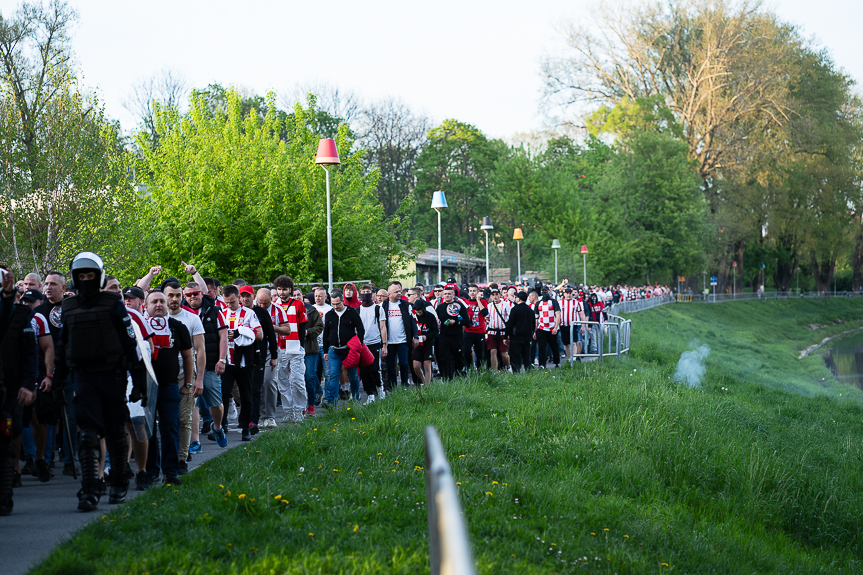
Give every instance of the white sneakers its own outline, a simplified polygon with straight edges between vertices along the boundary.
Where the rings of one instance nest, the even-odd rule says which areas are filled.
[[[236,421],[238,418],[238,414],[236,406],[234,400],[230,398],[230,403],[228,411],[228,419]]]
[[[261,428],[264,429],[271,429],[277,427],[277,426],[276,422],[274,418],[266,418],[262,421]]]
[[[366,405],[375,401],[375,397],[372,393],[372,395],[368,395],[367,398]]]

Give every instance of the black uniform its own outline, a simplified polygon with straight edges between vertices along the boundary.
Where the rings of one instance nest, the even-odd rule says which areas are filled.
[[[435,311],[440,322],[440,333],[436,347],[438,364],[441,375],[444,379],[452,379],[456,372],[461,372],[464,368],[462,348],[464,327],[471,325],[471,320],[468,315],[466,306],[456,298],[451,304],[444,302],[438,305]]]
[[[536,326],[536,314],[526,303],[520,301],[512,308],[509,318],[506,323],[506,335],[510,338],[509,351],[513,372],[521,371],[522,366],[528,370],[532,363],[530,351]]]
[[[278,360],[278,340],[274,328],[271,316],[266,308],[255,305],[252,309],[257,316],[262,328],[263,338],[255,342],[254,370],[251,384],[252,404],[251,422],[256,429],[259,422],[261,405],[263,383],[265,378],[265,369],[269,369],[269,360]]]
[[[111,502],[124,502],[129,470],[127,455],[128,447],[124,425],[129,415],[126,401],[127,371],[131,372],[136,383],[144,378],[143,364],[138,355],[137,343],[130,318],[118,294],[107,292],[101,292],[86,300],[79,295],[63,299],[60,332],[56,348],[54,385],[67,380],[70,373],[75,393],[74,401],[79,432],[79,458],[82,468],[82,489],[79,493],[79,510],[93,510],[98,502],[100,487],[99,475],[100,437],[104,437],[112,465],[111,482]]]
[[[12,495],[15,458],[14,439],[20,436],[22,427],[21,414],[22,409],[18,402],[19,388],[35,391],[38,366],[38,350],[35,336],[30,321],[33,314],[29,307],[22,304],[14,305],[12,295],[0,298],[0,327],[2,367],[0,371],[0,515],[9,515],[13,506]]]

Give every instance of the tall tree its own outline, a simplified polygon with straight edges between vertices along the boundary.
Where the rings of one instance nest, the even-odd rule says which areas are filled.
[[[393,99],[385,99],[366,108],[359,116],[357,124],[358,142],[365,150],[364,162],[369,169],[379,169],[380,179],[377,186],[378,196],[388,217],[395,214],[410,197],[416,185],[416,166],[418,157],[426,142],[426,137],[431,126],[427,117],[415,115],[405,104]]]
[[[300,281],[323,281],[327,274],[326,205],[323,170],[313,163],[320,135],[309,128],[315,124],[314,96],[306,109],[297,105],[290,116],[277,113],[274,94],[268,94],[264,118],[254,109],[244,113],[242,99],[234,90],[227,90],[227,115],[215,111],[201,95],[193,96],[188,115],[180,115],[176,110],[156,108],[157,127],[162,143],[156,148],[148,147],[145,135],[138,137],[145,154],[140,172],[149,191],[147,212],[158,232],[151,251],[167,268],[179,270],[181,260],[192,260],[202,269],[218,277],[240,276],[252,282],[267,282],[285,271]],[[334,268],[337,280],[371,279],[379,282],[391,275],[418,246],[396,240],[410,220],[387,219],[374,195],[378,172],[366,173],[361,161],[361,153],[354,151],[348,128],[342,125],[336,138],[343,164],[331,172]]]
[[[3,240],[3,258],[14,263],[19,272],[44,272],[51,268],[64,266],[77,250],[99,251],[109,262],[116,263],[134,254],[140,245],[130,217],[136,209],[137,195],[128,180],[127,157],[118,140],[119,127],[107,121],[98,99],[79,90],[71,63],[67,37],[78,15],[63,2],[56,0],[47,5],[23,3],[13,17],[0,17],[0,62],[4,71],[0,80],[0,191],[3,195],[4,208],[0,236]]]

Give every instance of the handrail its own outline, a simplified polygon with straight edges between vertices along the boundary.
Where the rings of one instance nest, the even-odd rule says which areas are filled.
[[[475,568],[456,486],[439,436],[434,426],[429,426],[424,429],[429,539],[430,551],[429,555],[431,575],[475,575]]]

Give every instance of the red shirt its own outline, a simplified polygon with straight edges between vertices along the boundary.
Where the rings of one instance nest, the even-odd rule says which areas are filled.
[[[486,317],[482,315],[479,305],[476,300],[462,300],[466,307],[468,316],[471,320],[471,325],[465,329],[465,332],[472,333],[482,334],[486,333]],[[487,308],[488,304],[484,298],[479,301]]]

